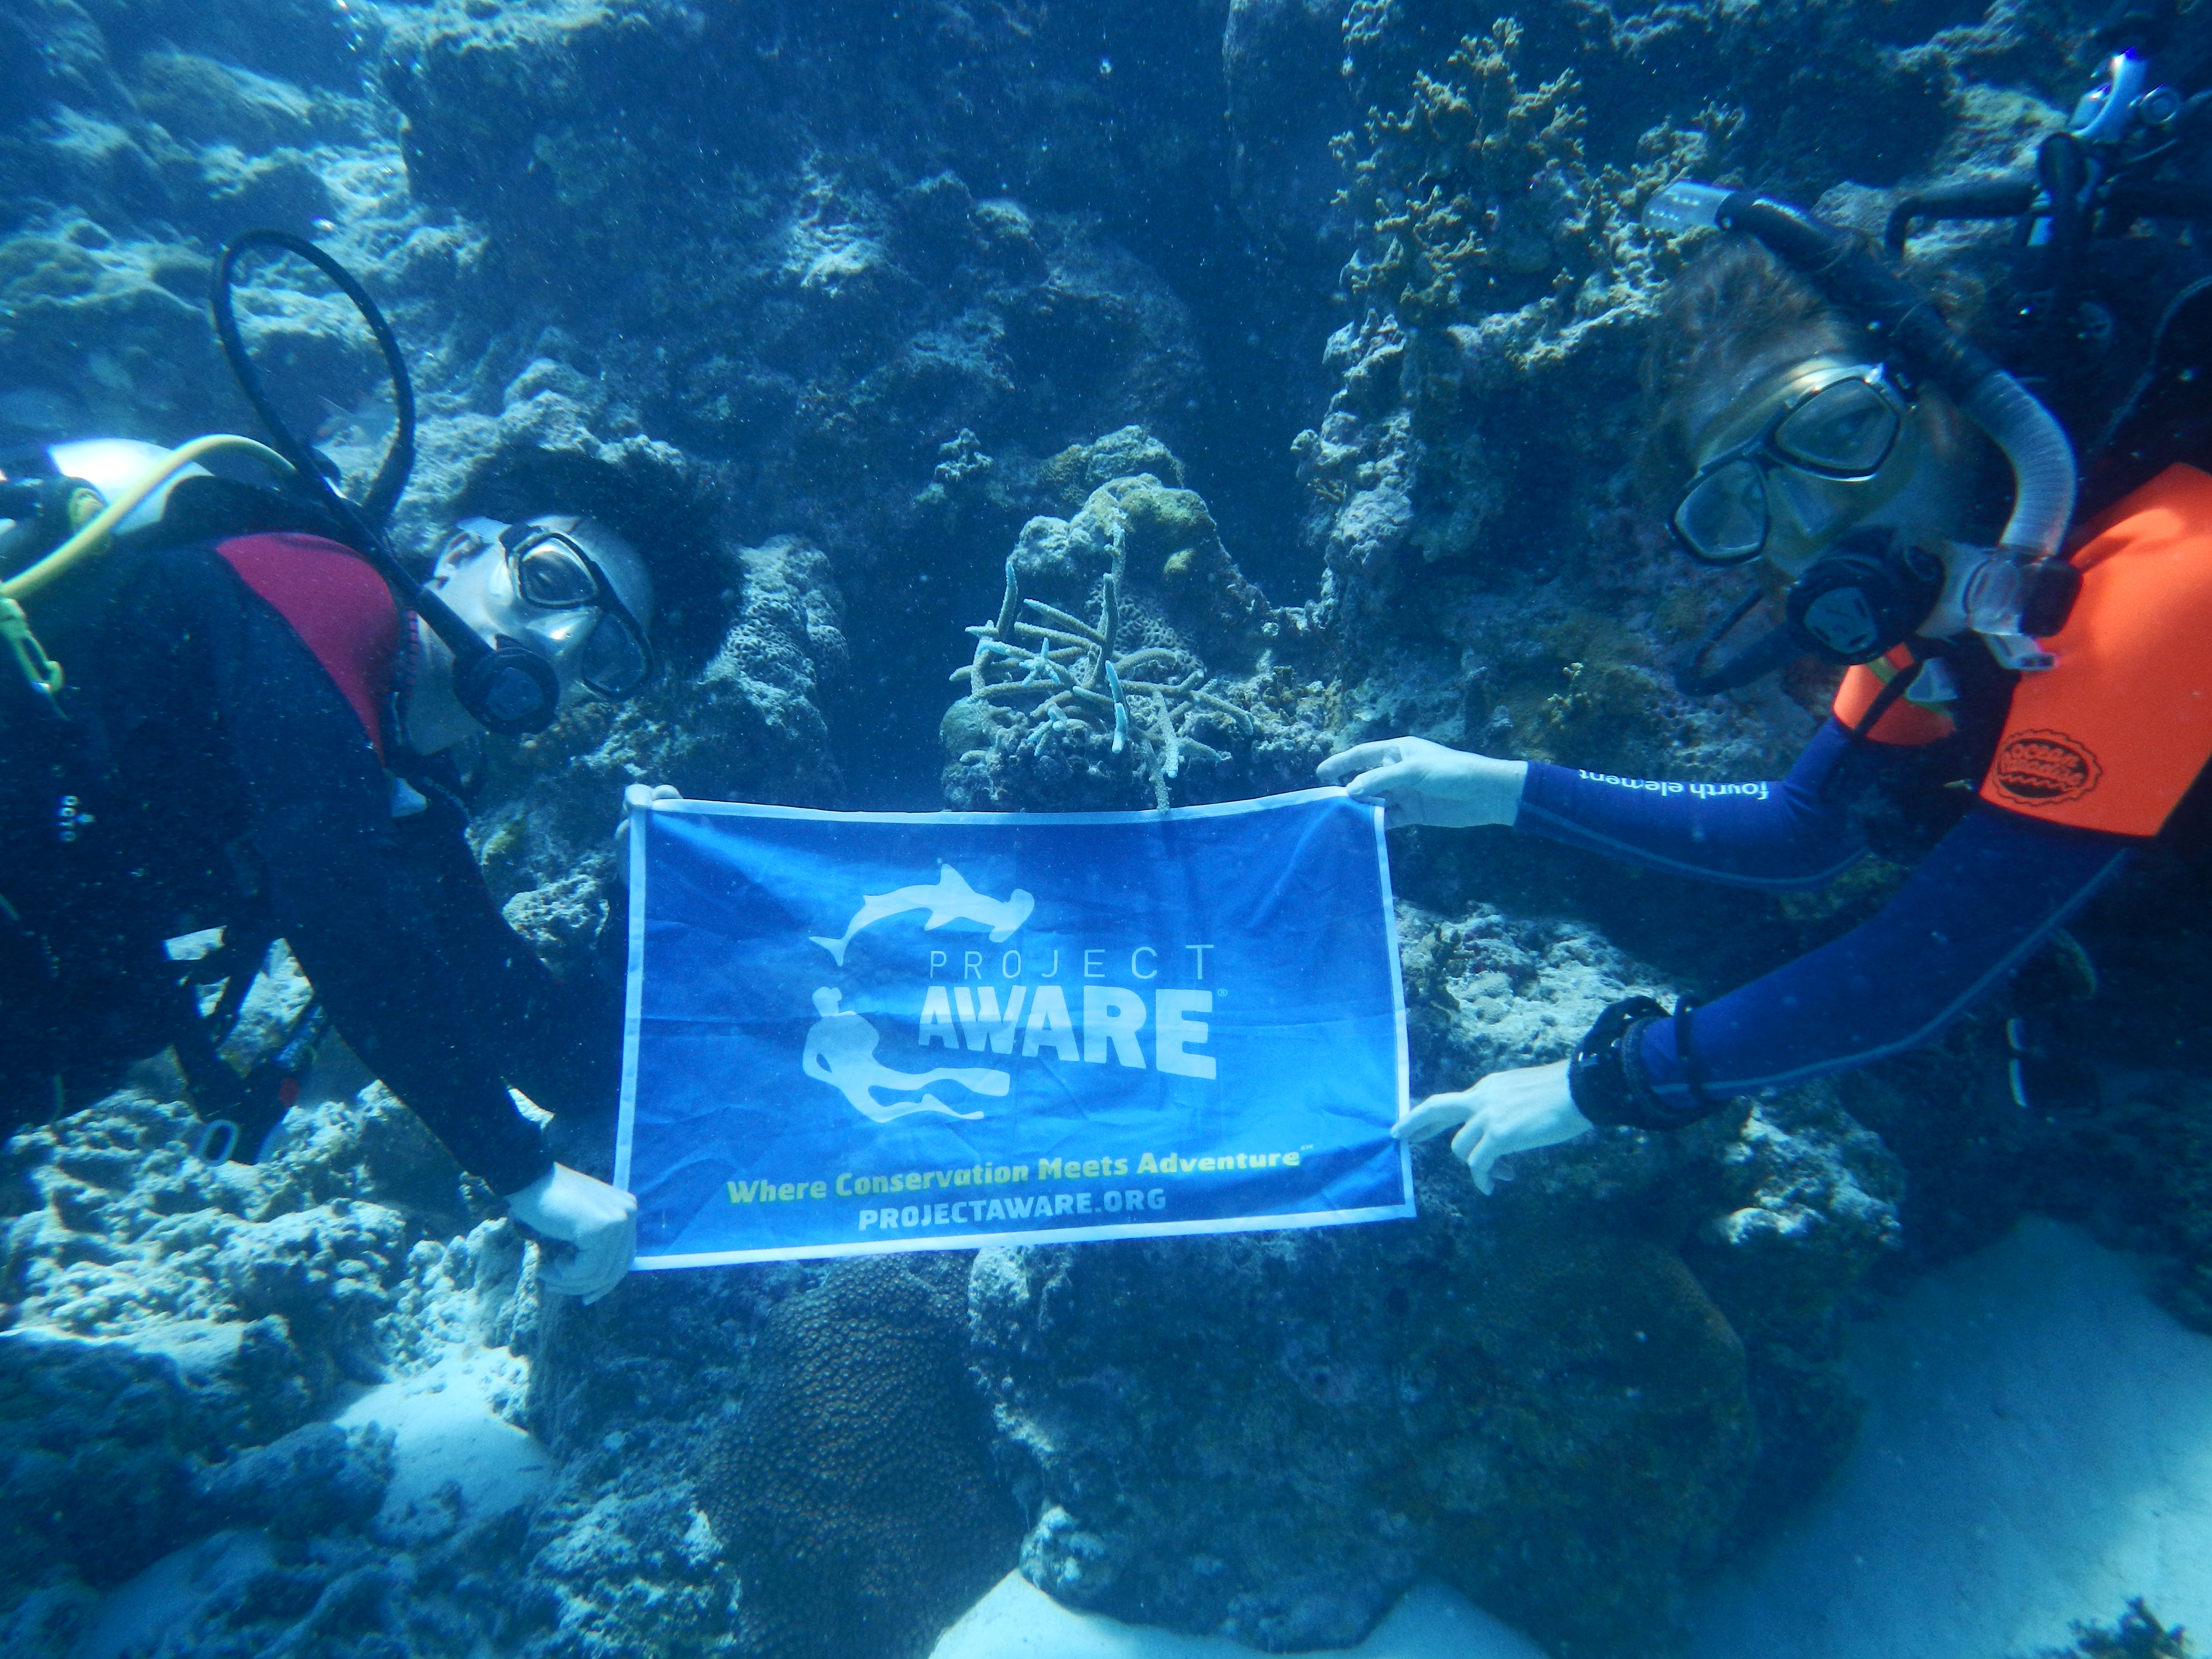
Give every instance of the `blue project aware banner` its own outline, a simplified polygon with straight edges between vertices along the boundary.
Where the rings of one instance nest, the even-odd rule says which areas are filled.
[[[1380,811],[1331,790],[1164,812],[1079,815],[860,815],[676,799],[635,811],[631,818],[630,957],[623,1095],[616,1180],[639,1200],[641,1268],[887,1251],[1342,1224],[1413,1215],[1410,1161],[1389,1134],[1407,1101],[1405,1019]]]

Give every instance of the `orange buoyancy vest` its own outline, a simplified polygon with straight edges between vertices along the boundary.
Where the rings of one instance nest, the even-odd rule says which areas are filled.
[[[2154,836],[2212,757],[2212,475],[2176,464],[2082,528],[2069,561],[2083,574],[2081,592],[2063,629],[2044,642],[2057,659],[2056,667],[2019,678],[1980,795],[1988,804],[2035,820],[2130,837]],[[1869,736],[1885,744],[1917,745],[1948,734],[1951,721],[1939,712],[1901,701],[1888,709]],[[1902,651],[1888,659],[1848,671],[1833,711],[1847,726],[1863,717],[1885,681],[1911,660]]]

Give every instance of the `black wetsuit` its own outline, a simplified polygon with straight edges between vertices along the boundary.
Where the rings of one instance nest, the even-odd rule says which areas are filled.
[[[538,1132],[511,1102],[508,1080],[549,1111],[595,1113],[611,1107],[619,1040],[605,998],[559,983],[499,915],[465,841],[462,808],[435,785],[398,789],[357,710],[298,631],[205,541],[135,557],[99,612],[49,640],[70,673],[79,725],[106,745],[84,803],[94,818],[74,843],[40,860],[36,884],[0,872],[0,891],[51,944],[44,991],[1,975],[0,1111],[19,1121],[52,1111],[59,1073],[67,1107],[83,1105],[126,1064],[166,1048],[191,1012],[161,941],[189,930],[253,921],[289,943],[338,1033],[468,1168],[502,1194],[526,1186],[550,1165]]]

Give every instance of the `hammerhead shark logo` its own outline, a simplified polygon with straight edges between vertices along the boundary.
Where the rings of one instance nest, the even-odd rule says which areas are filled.
[[[881,921],[919,908],[929,912],[924,929],[936,930],[954,921],[965,921],[988,927],[992,942],[1001,943],[1022,927],[1034,909],[1035,899],[1028,890],[1016,889],[1006,901],[978,894],[952,866],[945,865],[934,885],[908,885],[882,895],[866,895],[840,938],[809,936],[842,966],[850,941],[859,932]]]

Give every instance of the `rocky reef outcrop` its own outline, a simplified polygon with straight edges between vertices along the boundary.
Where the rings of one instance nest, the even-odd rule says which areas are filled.
[[[1786,1496],[1755,1487],[1802,1474],[1777,1443],[1792,1434],[1755,1406],[1753,1377],[1777,1363],[1744,1338],[1686,1264],[1684,1251],[1744,1262],[1736,1283],[1760,1298],[1764,1267],[1794,1254],[1786,1232],[1829,1234],[1812,1304],[1795,1310],[1815,1362],[1838,1303],[1893,1231],[1890,1165],[1871,1138],[1815,1114],[1746,1127],[1731,1152],[1614,1144],[1581,1153],[1575,1167],[1524,1180],[1509,1203],[1486,1206],[1449,1158],[1419,1158],[1421,1220],[1412,1226],[984,1253],[970,1280],[978,1364],[1035,1521],[1023,1549],[1024,1572],[1062,1600],[1130,1620],[1228,1635],[1268,1651],[1356,1644],[1421,1571],[1440,1575],[1562,1654],[1632,1651],[1661,1637],[1686,1580],[1713,1559],[1745,1504]]]
[[[1632,1653],[1664,1637],[1685,1590],[1751,1520],[1801,1502],[1848,1445],[1857,1407],[1833,1367],[1844,1313],[1863,1277],[1898,1245],[1902,1174],[1890,1152],[1819,1088],[1673,1138],[1617,1129],[1547,1156],[1488,1200],[1438,1147],[1415,1153],[1420,1220],[1409,1225],[982,1253],[969,1279],[976,1364],[1033,1522],[1021,1556],[1026,1575],[1069,1603],[1285,1652],[1356,1644],[1419,1572],[1437,1574],[1563,1655]],[[1565,1052],[1607,1000],[1664,985],[1583,928],[1506,924],[1480,913],[1458,924],[1401,908],[1418,1094]]]
[[[129,1091],[9,1145],[4,1164],[4,1334],[0,1334],[0,1462],[12,1502],[0,1555],[0,1626],[15,1652],[65,1651],[91,1610],[92,1594],[210,1534],[256,1534],[274,1551],[190,1639],[253,1626],[268,1639],[297,1623],[346,1572],[374,1557],[389,1575],[483,1547],[482,1536],[396,1538],[378,1528],[392,1464],[388,1435],[328,1420],[362,1386],[421,1365],[444,1344],[527,1348],[536,1297],[521,1288],[525,1244],[407,1112],[374,1088],[303,1114],[273,1157],[252,1170],[204,1164],[189,1152],[191,1115],[157,1069]]]
[[[665,0],[197,4],[0,0],[0,442],[246,427],[200,309],[215,248],[258,220],[310,232],[363,276],[409,346],[422,404],[421,459],[392,530],[421,560],[456,514],[588,511],[630,536],[655,569],[666,676],[631,704],[591,704],[481,757],[474,842],[508,917],[565,973],[605,965],[623,904],[613,836],[629,781],[736,799],[927,810],[1145,810],[1302,787],[1333,748],[1405,731],[1495,753],[1693,778],[1778,769],[1814,727],[1820,676],[1694,703],[1672,690],[1666,663],[1736,595],[1670,559],[1636,495],[1636,366],[1659,290],[1685,252],[1638,224],[1650,194],[1684,173],[1770,187],[1865,218],[1900,184],[2012,161],[2074,91],[2094,9],[2057,3],[1577,3],[1479,15],[1433,0],[712,6]],[[1698,1579],[1814,1488],[1849,1442],[1858,1408],[1836,1368],[1841,1322],[1861,1290],[1986,1239],[2026,1206],[2078,1217],[2164,1260],[2176,1310],[2212,1320],[2203,1044],[2165,1021],[2181,956],[2154,943],[2165,872],[2081,926],[2117,994],[2078,1016],[2085,1042],[2146,1058],[2129,1086],[2075,1116],[2023,1115],[2002,1094],[1993,1018],[1881,1072],[1769,1100],[1672,1139],[1620,1129],[1532,1158],[1492,1200],[1434,1147],[1416,1153],[1421,1219],[1366,1228],[641,1276],[590,1310],[538,1297],[529,1244],[388,1097],[338,1073],[259,1170],[202,1165],[169,1073],[10,1143],[0,1164],[0,1645],[61,1659],[91,1626],[100,1593],[164,1559],[200,1575],[194,1609],[144,1653],[563,1659],[919,1653],[991,1572],[1013,1565],[1069,1604],[1277,1650],[1358,1641],[1417,1574],[1436,1574],[1571,1659],[1658,1651]],[[1883,864],[1808,899],[1711,892],[1504,836],[1412,830],[1393,842],[1416,1094],[1562,1055],[1609,1000],[1718,991],[1849,927],[1898,879]],[[338,1417],[359,1391],[429,1375],[460,1353],[491,1369],[491,1408],[550,1462],[526,1503],[397,1515],[406,1448]],[[357,483],[374,467],[392,416],[348,313],[276,265],[249,272],[240,313],[285,410]]]

